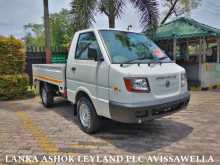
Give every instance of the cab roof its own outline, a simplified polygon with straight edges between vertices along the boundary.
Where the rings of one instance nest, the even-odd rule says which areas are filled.
[[[113,28],[89,28],[91,29],[87,29],[78,31],[80,33],[84,32],[97,31],[103,30],[110,31],[117,31],[128,32],[137,33],[141,33],[139,32],[138,32],[130,30],[117,29]]]

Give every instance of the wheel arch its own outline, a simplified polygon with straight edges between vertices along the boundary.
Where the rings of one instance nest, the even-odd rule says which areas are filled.
[[[87,91],[83,89],[79,89],[76,93],[75,98],[75,105],[74,103],[75,106],[74,111],[74,115],[77,115],[77,103],[80,97],[85,97],[89,99],[94,107],[95,107],[93,101],[92,102],[92,97],[90,93]]]
[[[76,104],[78,100],[76,99],[79,99],[80,96],[83,95],[90,99],[90,101],[92,101],[94,97],[92,94],[87,88],[81,86],[77,88],[75,92],[74,99],[74,103]]]
[[[54,93],[56,93],[56,91],[59,91],[59,87],[57,85],[51,84],[47,82],[39,80],[39,90],[41,91],[43,87],[44,87],[48,88],[46,89],[52,91]]]
[[[89,94],[88,95],[85,91],[81,90],[79,91],[78,91],[75,98],[75,99],[76,104],[80,97],[84,97],[83,96],[88,98],[88,100],[89,98],[91,102],[91,100]]]

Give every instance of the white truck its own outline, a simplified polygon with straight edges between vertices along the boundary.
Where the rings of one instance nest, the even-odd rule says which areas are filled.
[[[127,31],[122,31],[110,29],[90,29],[81,31],[75,33],[69,52],[68,58],[66,64],[33,64],[33,80],[39,87],[43,105],[49,107],[53,105],[54,96],[63,96],[75,105],[74,111],[74,115],[77,115],[81,129],[88,133],[93,133],[97,131],[100,125],[101,119],[103,117],[126,123],[141,123],[146,120],[151,120],[168,115],[185,108],[188,104],[190,99],[190,95],[188,91],[186,75],[184,69],[176,64],[155,44],[144,34]]]

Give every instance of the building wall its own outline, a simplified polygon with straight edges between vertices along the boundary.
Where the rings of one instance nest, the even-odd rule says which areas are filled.
[[[218,63],[203,63],[205,64],[201,64],[201,68],[200,72],[201,78],[201,87],[209,87],[211,86],[220,84],[220,64]]]

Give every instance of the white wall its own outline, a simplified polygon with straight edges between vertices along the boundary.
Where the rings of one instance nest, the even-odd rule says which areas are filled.
[[[201,77],[201,87],[208,87],[214,85],[220,84],[220,64],[218,63],[203,63],[205,64],[201,64],[201,73],[200,71]]]

